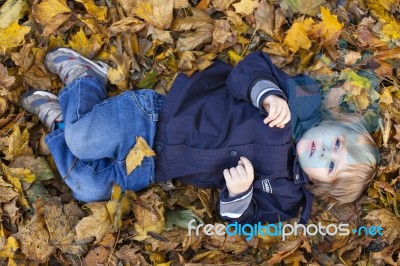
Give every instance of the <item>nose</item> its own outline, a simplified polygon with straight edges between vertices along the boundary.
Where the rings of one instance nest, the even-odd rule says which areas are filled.
[[[320,159],[328,159],[329,152],[329,148],[327,146],[323,146],[320,154]]]

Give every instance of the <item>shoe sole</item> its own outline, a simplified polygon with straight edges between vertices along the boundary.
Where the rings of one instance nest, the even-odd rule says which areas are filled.
[[[80,58],[87,63],[93,66],[104,75],[107,76],[108,76],[108,70],[104,71],[104,69],[100,68],[100,67],[96,62],[104,66],[110,67],[108,65],[102,62],[96,61],[95,63],[95,61],[88,59],[80,54],[71,49],[65,48],[54,48],[47,52],[45,58],[53,52],[57,51],[61,51],[72,54],[73,55],[76,57]],[[49,69],[47,66],[46,67]],[[45,60],[46,62],[46,59]]]

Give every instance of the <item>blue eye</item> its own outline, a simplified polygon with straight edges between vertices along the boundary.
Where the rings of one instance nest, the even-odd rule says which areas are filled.
[[[334,165],[335,165],[333,161],[331,161],[329,165],[329,172],[331,172],[334,167]]]
[[[340,145],[340,141],[338,138],[335,143],[335,147],[339,147]]]

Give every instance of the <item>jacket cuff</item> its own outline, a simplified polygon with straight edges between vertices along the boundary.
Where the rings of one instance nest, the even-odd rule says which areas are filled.
[[[259,100],[262,95],[272,90],[277,90],[281,91],[279,87],[274,83],[268,80],[259,80],[261,81],[257,81],[253,87],[251,89],[250,97],[253,105],[258,108],[259,108]]]
[[[220,209],[220,215],[224,218],[239,218],[247,209],[252,199],[253,191],[253,186],[250,186],[250,188],[244,192],[234,197],[229,197],[229,192],[225,185],[225,187],[221,190],[220,202],[220,206],[219,211]]]

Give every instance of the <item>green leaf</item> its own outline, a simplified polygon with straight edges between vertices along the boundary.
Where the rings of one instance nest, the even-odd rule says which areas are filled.
[[[143,79],[138,83],[137,87],[140,88],[151,88],[154,86],[158,79],[158,75],[157,74],[153,69],[145,74]]]

